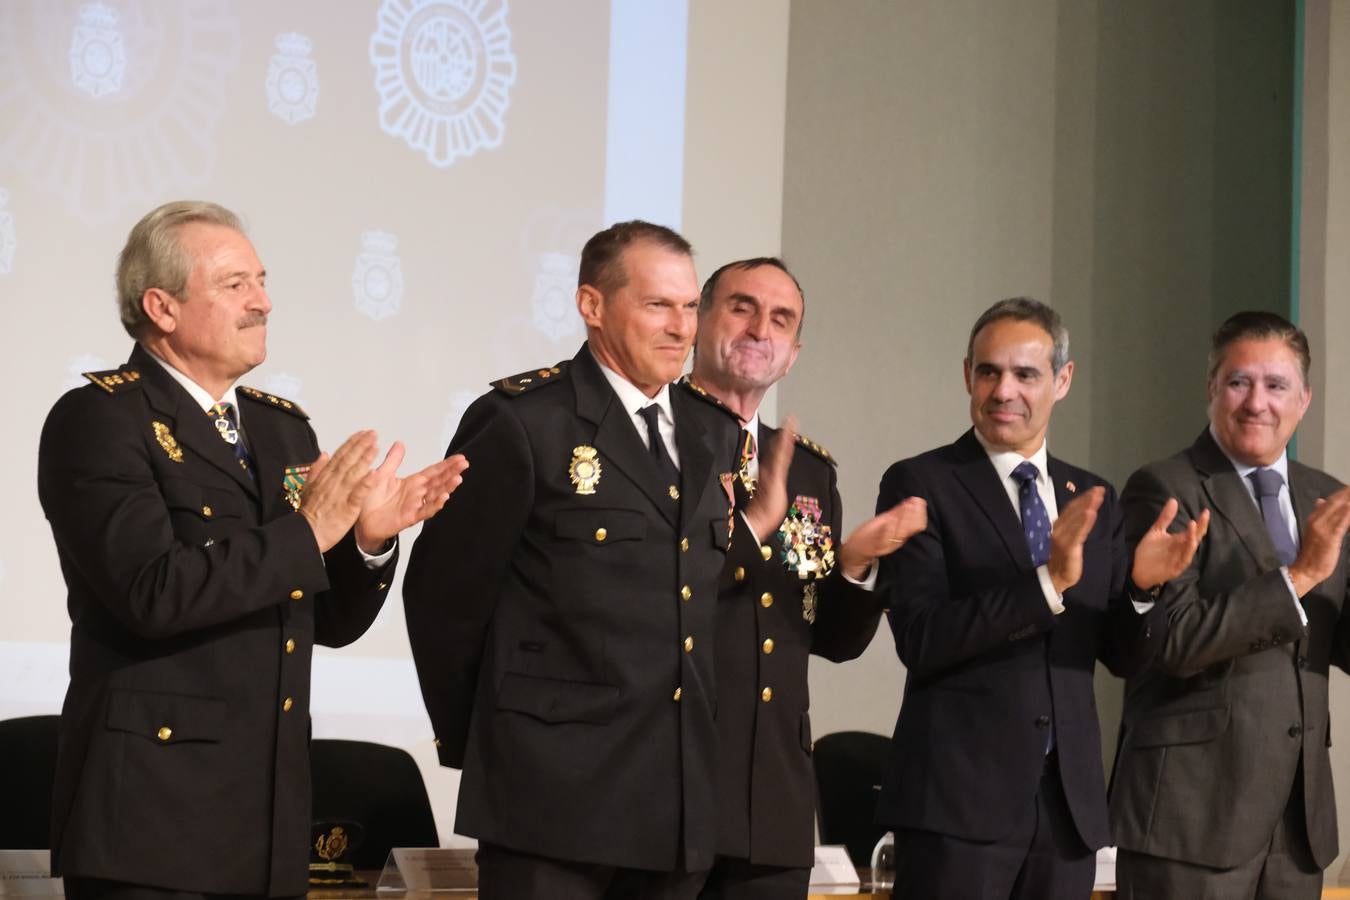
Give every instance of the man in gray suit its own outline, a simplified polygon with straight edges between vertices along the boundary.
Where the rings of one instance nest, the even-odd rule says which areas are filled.
[[[1118,879],[1121,900],[1148,898],[1317,898],[1324,869],[1337,854],[1336,816],[1329,759],[1328,666],[1346,667],[1350,642],[1350,618],[1343,615],[1350,576],[1343,539],[1350,524],[1350,490],[1325,473],[1289,460],[1285,447],[1310,403],[1308,339],[1297,327],[1271,312],[1244,312],[1229,318],[1215,333],[1209,363],[1209,426],[1187,450],[1135,472],[1122,494],[1128,538],[1138,539],[1170,496],[1180,500],[1177,524],[1213,510],[1209,533],[1188,570],[1162,591],[1171,627],[1153,667],[1127,682],[1123,729],[1111,798],[1112,827],[1120,848]]]

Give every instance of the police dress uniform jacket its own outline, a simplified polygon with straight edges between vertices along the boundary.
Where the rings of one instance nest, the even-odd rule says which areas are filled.
[[[46,419],[39,451],[38,494],[54,534],[72,621],[69,686],[62,713],[53,813],[53,866],[58,873],[192,892],[291,895],[306,891],[311,788],[308,752],[311,647],[316,643],[337,647],[355,641],[373,621],[384,599],[393,562],[368,570],[350,534],[323,556],[305,519],[294,512],[283,491],[284,468],[313,462],[320,450],[304,413],[293,403],[240,387],[241,422],[255,464],[253,481],[195,400],[138,344],[122,369],[89,375],[94,383],[64,394]]]
[[[834,460],[816,444],[799,439],[788,474],[789,515],[778,532],[757,541],[740,514],[719,591],[717,660],[720,757],[720,801],[718,853],[748,860],[754,865],[809,867],[813,864],[816,787],[811,761],[812,735],[809,715],[808,656],[813,653],[836,662],[857,658],[875,635],[881,613],[880,595],[847,581],[831,557],[839,543],[842,514]],[[803,526],[829,540],[831,558],[823,577],[803,578],[799,569],[804,554]],[[760,423],[757,439],[761,448],[773,446],[779,431]]]
[[[1337,821],[1329,757],[1328,674],[1331,663],[1345,669],[1350,651],[1350,622],[1344,612],[1350,593],[1350,569],[1344,552],[1333,574],[1300,600],[1309,622],[1303,626],[1259,508],[1207,428],[1189,449],[1134,473],[1122,494],[1128,538],[1136,541],[1169,496],[1178,498],[1180,524],[1212,510],[1208,532],[1188,570],[1168,584],[1161,596],[1171,627],[1154,666],[1127,681],[1122,738],[1113,779],[1111,802],[1112,826],[1119,845],[1136,852],[1226,869],[1248,861],[1266,848],[1288,801],[1300,766],[1307,832],[1314,861],[1325,869],[1337,855]],[[1327,474],[1290,460],[1287,486],[1301,533],[1317,501],[1343,486]]]
[[[419,679],[444,765],[463,767],[455,830],[513,850],[563,860],[662,871],[706,869],[711,863],[715,833],[714,769],[716,760],[714,658],[717,585],[729,541],[730,498],[720,479],[734,453],[735,422],[711,404],[683,391],[671,390],[680,484],[668,485],[586,344],[573,361],[500,381],[465,412],[449,451],[466,455],[472,467],[449,506],[426,524],[414,547],[404,587],[405,611]]]
[[[1064,594],[1064,612],[1052,614],[1032,562],[1022,525],[990,459],[971,430],[956,442],[891,466],[882,479],[878,509],[887,509],[909,495],[927,500],[928,527],[881,563],[898,655],[909,672],[876,818],[888,826],[926,830],[973,841],[996,841],[1013,829],[1035,808],[1052,722],[1063,790],[1079,836],[1089,850],[1109,843],[1106,797],[1093,679],[1097,659],[1122,678],[1139,670],[1156,651],[1166,625],[1160,604],[1141,616],[1133,605],[1119,504],[1109,483],[1050,455],[1046,465],[1060,510],[1078,494],[1100,484],[1107,492],[1084,548],[1083,577]]]

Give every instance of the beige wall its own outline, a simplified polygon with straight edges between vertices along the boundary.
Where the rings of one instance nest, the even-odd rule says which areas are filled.
[[[1350,8],[1333,0],[1306,0],[1302,167],[1301,250],[1299,270],[1301,324],[1309,333],[1313,356],[1313,402],[1299,435],[1299,449],[1302,460],[1329,471],[1343,481],[1350,481],[1350,352],[1350,258],[1343,249],[1350,245],[1350,148]],[[1350,822],[1350,717],[1343,712],[1350,703],[1350,682],[1338,673],[1331,676],[1333,767],[1338,785],[1337,812],[1340,823]],[[1342,884],[1350,884],[1350,862],[1342,839],[1343,855],[1330,869]]]
[[[1014,4],[969,0],[831,3],[794,0],[789,45],[783,250],[808,292],[809,313],[803,355],[780,389],[780,407],[798,412],[805,430],[839,457],[847,527],[870,513],[880,475],[890,462],[952,440],[969,425],[960,368],[969,325],[982,309],[1001,297],[1029,293],[1055,304],[1070,326],[1077,368],[1072,394],[1055,410],[1052,451],[1120,483],[1137,466],[1188,444],[1204,424],[1204,357],[1208,335],[1218,321],[1240,308],[1288,309],[1293,4],[1251,0],[1220,2],[1025,0]],[[904,681],[889,634],[882,633],[860,661],[842,666],[812,661],[813,721],[817,735],[852,727],[890,734]],[[1099,671],[1098,699],[1108,760],[1119,719],[1121,683]]]

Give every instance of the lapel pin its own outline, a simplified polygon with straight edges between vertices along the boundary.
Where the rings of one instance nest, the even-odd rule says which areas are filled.
[[[1076,493],[1076,484],[1072,481],[1066,481],[1065,486],[1066,490],[1071,493]]]

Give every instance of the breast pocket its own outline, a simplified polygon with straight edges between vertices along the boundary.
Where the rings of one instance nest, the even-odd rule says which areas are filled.
[[[594,509],[559,510],[555,519],[555,533],[559,538],[581,541],[597,546],[605,546],[628,541],[642,540],[646,536],[647,522],[642,513],[633,509]]]

